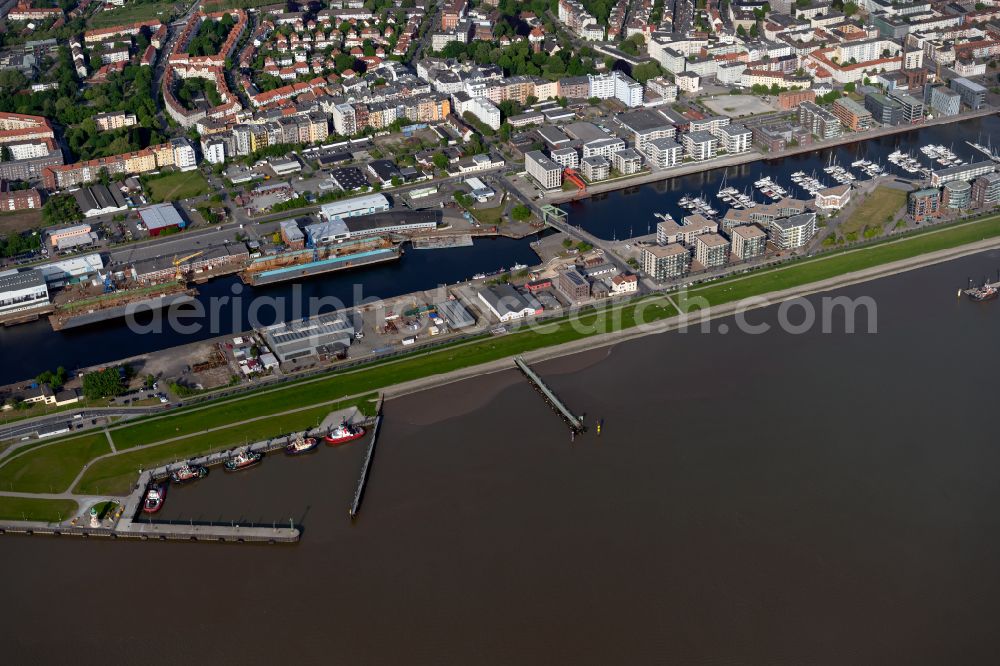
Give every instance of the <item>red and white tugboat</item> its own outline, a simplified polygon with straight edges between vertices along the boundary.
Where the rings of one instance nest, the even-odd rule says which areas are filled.
[[[341,425],[331,431],[328,435],[324,437],[325,442],[330,445],[340,445],[360,438],[364,436],[367,430],[360,426],[354,426],[345,421]]]
[[[304,438],[300,435],[293,441],[284,448],[287,455],[297,455],[307,453],[313,451],[317,448],[319,441],[315,438]]]
[[[156,484],[148,488],[143,502],[142,511],[150,514],[158,512],[162,507],[165,498],[166,488],[166,484]]]

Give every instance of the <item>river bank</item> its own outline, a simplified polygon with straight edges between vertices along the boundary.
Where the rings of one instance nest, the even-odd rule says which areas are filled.
[[[313,412],[336,400],[380,390],[389,398],[509,368],[512,356],[520,354],[534,361],[663,332],[762,305],[866,281],[1000,246],[1000,217],[989,221],[974,223],[793,264],[776,269],[709,284],[682,294],[655,296],[575,319],[547,322],[540,331],[526,331],[459,344],[443,349],[324,377],[318,377],[177,412],[111,428],[106,433],[109,444],[125,453],[103,456],[99,463],[69,477],[78,480],[74,492],[84,494],[130,489],[136,467],[144,468],[241,443],[246,435],[238,424],[249,412],[264,420],[268,414],[281,414],[283,427],[291,429],[309,427]],[[696,308],[686,321],[677,312],[691,312],[689,302]],[[22,463],[30,464],[32,455],[48,455],[29,451]],[[991,232],[988,238],[974,241],[974,235]],[[713,305],[710,311],[697,309]]]
[[[362,518],[352,524],[346,514],[364,447],[325,449],[309,460],[277,457],[240,477],[217,475],[172,491],[163,515],[172,520],[301,523],[302,543],[286,549],[13,537],[5,539],[0,582],[11,601],[0,613],[10,636],[6,653],[16,661],[99,663],[125,660],[141,651],[152,664],[188,659],[268,663],[288,657],[288,641],[273,631],[245,631],[270,615],[295,628],[294,647],[299,660],[321,661],[333,653],[351,663],[486,664],[731,663],[834,666],[850,663],[988,663],[997,646],[993,607],[1000,585],[993,572],[1000,547],[993,511],[1000,499],[991,407],[1000,324],[994,305],[957,301],[949,286],[996,264],[996,253],[945,263],[833,292],[848,299],[868,295],[879,303],[879,334],[812,333],[661,335],[538,364],[539,374],[571,405],[605,421],[605,430],[569,441],[565,427],[513,369],[391,400]],[[149,631],[149,614],[121,613],[151,569],[168,571],[175,584],[153,585],[158,631]],[[227,571],[193,605],[191,586],[216,570]],[[113,639],[78,618],[114,617]],[[95,585],[84,572],[101,571],[112,561],[116,572]],[[755,314],[761,322],[777,324],[776,307]],[[317,621],[339,607],[363,610],[338,614],[335,622]],[[241,631],[241,641],[219,641]]]

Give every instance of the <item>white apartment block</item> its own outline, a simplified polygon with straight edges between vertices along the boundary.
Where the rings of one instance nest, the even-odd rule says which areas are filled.
[[[621,72],[615,71],[607,74],[588,75],[589,87],[589,97],[604,99],[616,98],[628,107],[634,107],[641,106],[643,102],[643,86]]]
[[[525,154],[525,165],[527,174],[537,182],[541,188],[548,190],[560,188],[562,184],[562,175],[563,167],[546,156],[540,151],[531,151]]]
[[[627,147],[625,141],[619,138],[611,137],[600,139],[595,139],[584,144],[582,150],[582,157],[585,158],[596,156],[600,156],[610,160],[615,153],[625,149]]]
[[[681,139],[685,154],[695,161],[701,161],[711,159],[717,156],[719,140],[709,132],[705,131],[686,132]]]
[[[550,150],[550,159],[554,162],[565,168],[570,168],[575,169],[579,167],[580,161],[579,153],[575,148],[569,147]]]
[[[624,175],[631,175],[639,172],[642,168],[642,158],[637,150],[629,148],[618,152],[612,156],[612,164],[616,171]]]
[[[719,139],[720,143],[719,148],[730,154],[736,154],[749,152],[751,145],[752,132],[743,125],[737,124],[735,125],[725,125],[718,128],[713,134]]]
[[[607,179],[610,175],[611,164],[604,156],[592,156],[586,157],[581,161],[581,172],[588,181],[593,182]]]
[[[170,139],[173,150],[174,165],[183,172],[197,168],[197,163],[196,154],[194,148],[188,139],[183,137]]]

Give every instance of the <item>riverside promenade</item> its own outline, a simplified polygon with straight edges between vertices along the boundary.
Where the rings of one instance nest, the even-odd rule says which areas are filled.
[[[518,356],[528,363],[534,363],[610,346],[643,337],[695,326],[711,320],[778,304],[782,302],[878,279],[994,249],[1000,249],[1000,237],[994,237],[953,248],[941,250],[844,274],[824,280],[701,309],[629,328],[596,335],[495,360],[484,364],[397,384],[383,389],[384,398],[390,399],[465,380],[473,377],[511,370],[514,357]],[[677,307],[669,293],[664,293],[658,298]],[[752,273],[729,282],[751,278],[756,275]],[[864,251],[863,247],[850,252]],[[786,270],[792,266],[772,270]]]

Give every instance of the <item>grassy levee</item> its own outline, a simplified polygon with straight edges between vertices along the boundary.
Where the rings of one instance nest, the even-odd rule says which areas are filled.
[[[929,229],[921,233],[894,239],[855,249],[849,249],[797,262],[776,268],[716,282],[689,290],[688,295],[693,298],[702,298],[714,306],[741,299],[799,286],[892,262],[911,258],[934,251],[953,248],[1000,235],[1000,215],[947,228]]]
[[[75,491],[81,493],[125,493],[131,488],[140,467],[149,467],[311,426],[319,415],[337,409],[336,405],[317,407],[317,403],[334,401],[347,396],[368,394],[393,385],[487,363],[516,354],[586,338],[596,334],[632,328],[640,318],[645,323],[674,316],[678,311],[660,294],[570,319],[553,320],[536,329],[470,341],[441,349],[366,365],[349,371],[320,378],[311,378],[220,402],[216,405],[196,406],[166,416],[149,418],[111,431],[117,448],[126,452],[97,461],[82,478]],[[690,290],[686,297],[700,297],[713,306],[806,284],[939,250],[948,249],[1000,235],[1000,215],[976,221],[941,227],[852,249],[847,249],[713,282]],[[301,408],[302,411],[239,425],[230,424]],[[133,451],[127,449],[178,437],[184,439]],[[688,309],[684,294],[678,294],[683,309]],[[367,398],[356,402],[370,408]],[[220,429],[205,435],[204,430],[213,428]]]
[[[10,459],[0,467],[0,490],[7,491],[47,493],[65,492],[70,487],[83,465],[98,456],[112,452],[104,432],[97,432],[92,434],[35,446],[26,452]]]
[[[0,496],[0,520],[22,521],[20,520],[54,522],[67,519],[75,515],[79,508],[77,502],[70,500],[57,500],[15,497]]]
[[[585,337],[593,333],[586,328],[592,327],[600,331],[612,329],[601,324],[605,316],[601,313],[592,313],[582,317],[576,327],[569,321],[548,323],[544,332],[526,331],[500,337],[493,337],[467,345],[461,345],[425,354],[367,366],[318,381],[288,385],[200,410],[182,411],[173,416],[147,420],[111,432],[117,447],[122,450],[263,415],[278,413],[306,405],[374,391],[395,384],[484,363],[512,355]],[[670,305],[651,305],[646,303],[643,314],[646,320],[661,319],[677,314]],[[620,309],[623,328],[634,326],[635,305]]]
[[[264,440],[273,437],[313,427],[329,413],[352,405],[371,404],[376,395],[372,394],[359,400],[305,409],[299,412],[272,417],[208,433],[198,434],[172,442],[144,449],[133,450],[97,461],[86,471],[74,491],[80,494],[124,495],[130,491],[138,475],[139,468],[145,469],[215,451]]]

